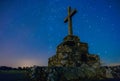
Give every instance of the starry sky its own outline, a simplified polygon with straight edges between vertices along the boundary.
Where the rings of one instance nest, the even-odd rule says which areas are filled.
[[[11,66],[15,67],[22,66],[28,66],[37,65],[46,66],[48,61],[48,58],[55,54],[57,45],[61,43],[62,42],[64,37],[68,35],[68,23],[64,23],[64,19],[67,15],[67,8],[69,5],[73,9],[77,8],[77,13],[72,17],[73,23],[73,34],[79,36],[81,41],[83,42],[87,42],[89,45],[89,52],[92,54],[97,54],[100,56],[102,64],[120,64],[120,32],[120,0],[0,0],[0,66]]]

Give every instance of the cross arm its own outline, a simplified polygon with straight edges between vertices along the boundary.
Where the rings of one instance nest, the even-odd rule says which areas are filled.
[[[76,9],[72,11],[70,15],[71,18],[77,11]],[[66,23],[68,21],[68,17],[70,16],[68,16],[64,19],[64,23]]]

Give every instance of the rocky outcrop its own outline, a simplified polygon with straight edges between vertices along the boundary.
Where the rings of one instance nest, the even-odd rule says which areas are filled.
[[[119,81],[120,79],[120,66],[103,66],[99,68],[95,68],[94,66],[92,67],[87,65],[87,64],[83,64],[79,67],[48,67],[36,66],[32,67],[30,71],[29,72],[29,76],[31,79],[31,81],[82,81],[80,80],[85,81]]]
[[[114,78],[118,79],[116,78],[120,79],[120,65],[116,66],[103,66],[102,69],[103,67],[106,71],[106,77],[109,78]]]
[[[83,64],[79,67],[33,67],[31,73],[31,80],[34,81],[79,81],[83,80],[81,81],[92,80],[100,80],[105,78],[105,76],[103,72],[104,72],[104,69],[97,68],[89,66],[87,64]]]

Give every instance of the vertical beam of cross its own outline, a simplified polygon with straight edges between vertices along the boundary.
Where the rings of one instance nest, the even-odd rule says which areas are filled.
[[[71,7],[68,7],[68,15],[64,20],[65,24],[68,20],[68,35],[73,35],[72,22],[72,16],[77,12],[75,8],[72,12],[71,10]]]

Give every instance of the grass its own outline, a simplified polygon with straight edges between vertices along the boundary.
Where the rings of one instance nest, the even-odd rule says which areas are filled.
[[[0,73],[25,73],[26,71],[25,70],[21,71],[23,70],[0,70]]]
[[[27,77],[26,76],[26,71],[18,70],[9,70],[3,71],[5,70],[0,70],[0,81],[29,81]]]

